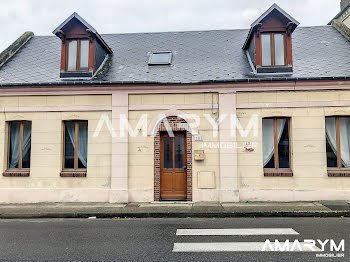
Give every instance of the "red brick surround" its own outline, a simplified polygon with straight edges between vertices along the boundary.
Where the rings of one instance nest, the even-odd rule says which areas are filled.
[[[167,119],[171,128],[173,132],[180,131],[186,131],[187,153],[187,201],[192,201],[192,135],[190,131],[189,133],[189,128],[186,128],[187,122],[184,120],[175,116],[171,116],[166,118]],[[160,132],[166,131],[163,121],[159,126],[156,134],[154,138],[154,200],[159,202],[160,198]],[[183,125],[177,125],[181,123]]]

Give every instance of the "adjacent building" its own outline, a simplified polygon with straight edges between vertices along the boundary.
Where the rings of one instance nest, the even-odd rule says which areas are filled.
[[[333,25],[303,27],[289,14],[275,4],[253,22],[250,29],[126,34],[101,34],[75,12],[53,31],[54,36],[35,36],[31,33],[25,34],[0,55],[0,203],[65,202],[107,202],[114,203],[166,201],[214,201],[227,202],[250,201],[285,201],[350,200],[350,65],[350,43]]]
[[[328,25],[332,25],[345,37],[350,41],[350,0],[341,0],[341,2],[340,6],[341,10],[328,24]]]

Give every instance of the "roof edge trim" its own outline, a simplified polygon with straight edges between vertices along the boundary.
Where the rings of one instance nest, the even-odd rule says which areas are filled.
[[[56,35],[58,32],[60,30],[71,20],[74,18],[78,19],[79,21],[95,34],[97,33],[96,29],[95,29],[81,17],[78,13],[74,12],[74,13],[70,15],[67,19],[58,26],[52,33]]]
[[[170,82],[148,81],[80,81],[76,80],[72,81],[52,82],[25,83],[0,83],[0,87],[9,88],[12,87],[21,87],[25,86],[29,87],[50,86],[72,86],[79,85],[83,86],[124,85],[132,85],[136,84],[145,85],[149,84],[156,85],[187,85],[206,84],[245,83],[268,82],[280,82],[313,81],[350,81],[350,76],[327,77],[284,77],[282,76],[274,77],[270,77],[252,78],[244,78],[224,80],[205,80],[189,82]]]
[[[26,45],[26,44],[34,35],[34,33],[29,31],[24,33],[8,47],[2,52],[0,54],[0,68],[17,53],[22,47]]]
[[[298,26],[300,23],[294,18],[285,11],[275,3],[267,10],[257,19],[251,24],[251,27],[254,27],[269,14],[275,9],[285,16],[286,17],[292,22]]]

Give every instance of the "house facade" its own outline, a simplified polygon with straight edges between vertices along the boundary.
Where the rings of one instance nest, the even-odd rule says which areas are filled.
[[[54,36],[34,36],[30,33],[25,34],[0,56],[0,162],[0,203],[73,202],[105,202],[116,203],[166,201],[213,201],[228,202],[251,201],[287,201],[350,200],[350,68],[350,42],[332,26],[301,27],[296,20],[277,5],[273,5],[254,22],[249,30],[233,30],[101,35],[75,12],[53,31]]]

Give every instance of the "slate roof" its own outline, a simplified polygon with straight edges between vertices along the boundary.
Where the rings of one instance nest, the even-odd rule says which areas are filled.
[[[100,72],[93,79],[74,81],[79,84],[104,83],[189,83],[239,81],[262,81],[281,80],[335,78],[347,79],[350,75],[350,43],[335,29],[331,26],[317,26],[315,27],[298,27],[293,34],[293,51],[294,73],[289,75],[276,75],[270,76],[254,75],[248,61],[246,54],[242,47],[249,30],[228,30],[177,32],[120,34],[109,34],[101,35],[114,52],[110,57]],[[55,36],[34,36],[19,52],[0,69],[0,85],[4,86],[8,85],[67,84],[72,85],[71,81],[59,77],[61,43],[59,38]],[[169,51],[173,52],[172,66],[149,66],[148,61],[151,51]]]

